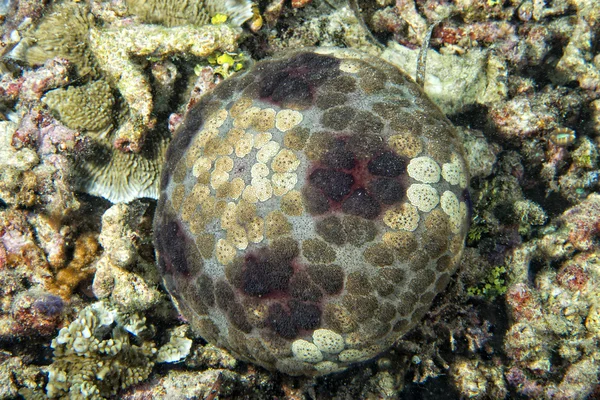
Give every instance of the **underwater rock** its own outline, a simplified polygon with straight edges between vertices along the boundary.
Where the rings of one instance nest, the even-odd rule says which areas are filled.
[[[467,226],[468,204],[468,177],[464,149],[453,126],[410,78],[385,61],[351,50],[321,48],[314,51],[293,52],[257,64],[248,73],[232,77],[203,97],[190,111],[167,151],[154,227],[158,263],[164,282],[179,310],[206,340],[227,348],[236,357],[293,375],[321,375],[342,370],[357,362],[369,360],[388,348],[424,316],[436,294],[445,288],[462,253]]]
[[[99,240],[104,250],[103,254],[95,264],[96,272],[92,286],[93,294],[100,299],[108,298],[123,311],[134,312],[144,311],[157,306],[162,296],[154,286],[159,282],[153,264],[144,260],[140,254],[139,243],[139,226],[147,207],[147,205],[138,200],[125,204],[116,204],[109,208],[102,216],[102,230],[99,236]]]
[[[600,195],[593,193],[579,204],[568,209],[547,227],[545,234],[514,249],[507,257],[509,284],[506,296],[507,307],[510,317],[510,326],[504,338],[504,347],[507,357],[506,381],[519,393],[530,398],[588,398],[598,385],[598,335],[600,324],[600,315],[596,283],[600,274],[599,252],[597,244]],[[533,259],[544,257],[550,266],[535,274],[531,271]],[[530,276],[534,276],[533,285]]]
[[[152,115],[153,105],[152,89],[143,72],[143,67],[132,60],[135,56],[163,58],[177,54],[185,54],[189,56],[206,57],[217,51],[234,51],[241,31],[228,25],[181,26],[168,28],[155,25],[143,25],[100,30],[91,28],[89,35],[90,46],[109,82],[118,88],[129,109],[129,117],[117,127],[114,140],[115,147],[126,152],[141,152],[147,134],[156,123],[156,118]]]
[[[472,50],[461,56],[450,54],[442,54],[430,49],[427,53],[427,74],[424,86],[424,90],[431,99],[447,114],[460,112],[475,104],[491,105],[503,100],[507,95],[506,79],[507,73],[506,63],[495,55],[483,50]],[[382,55],[383,58],[407,72],[414,78],[417,68],[418,49],[411,49],[396,43],[390,43]]]

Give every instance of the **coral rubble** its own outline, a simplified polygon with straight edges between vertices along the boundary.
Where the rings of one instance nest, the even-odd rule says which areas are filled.
[[[595,391],[600,371],[598,341],[599,306],[595,283],[599,280],[600,267],[597,245],[592,243],[597,235],[598,208],[600,195],[592,194],[578,206],[566,211],[544,236],[525,246],[518,247],[508,256],[513,273],[506,297],[512,320],[505,338],[505,350],[509,360],[506,379],[520,393],[528,397],[547,398],[583,398]],[[547,268],[540,272],[532,285],[525,275],[533,259],[543,254],[558,263],[558,269]]]

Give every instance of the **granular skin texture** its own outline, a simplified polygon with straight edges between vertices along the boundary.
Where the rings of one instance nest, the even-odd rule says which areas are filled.
[[[387,62],[355,51],[323,48],[289,53],[257,63],[251,70],[231,78],[203,97],[188,115],[168,148],[154,225],[158,263],[165,285],[180,311],[203,338],[226,349],[240,359],[292,375],[322,375],[346,369],[350,365],[373,358],[391,345],[423,318],[436,294],[445,289],[462,253],[468,222],[468,173],[462,145],[451,123],[409,77]]]

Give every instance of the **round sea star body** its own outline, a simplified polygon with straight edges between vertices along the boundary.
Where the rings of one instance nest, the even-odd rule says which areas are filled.
[[[468,222],[468,174],[462,146],[451,123],[410,78],[388,63],[355,51],[335,49],[316,49],[290,53],[258,63],[246,73],[230,78],[202,98],[187,116],[167,151],[154,227],[158,264],[167,288],[180,311],[206,340],[230,350],[236,357],[292,375],[320,375],[342,370],[354,363],[367,360],[390,347],[425,315],[435,295],[445,288],[461,255]]]

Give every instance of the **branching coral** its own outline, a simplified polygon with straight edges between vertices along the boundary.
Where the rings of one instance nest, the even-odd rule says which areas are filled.
[[[153,343],[141,340],[137,326],[139,318],[131,317],[121,314],[104,302],[97,302],[83,309],[75,320],[68,327],[62,328],[50,346],[54,349],[54,360],[49,369],[49,379],[46,389],[49,398],[65,397],[76,399],[99,399],[115,394],[118,390],[144,380],[149,374],[153,366],[156,349]]]

